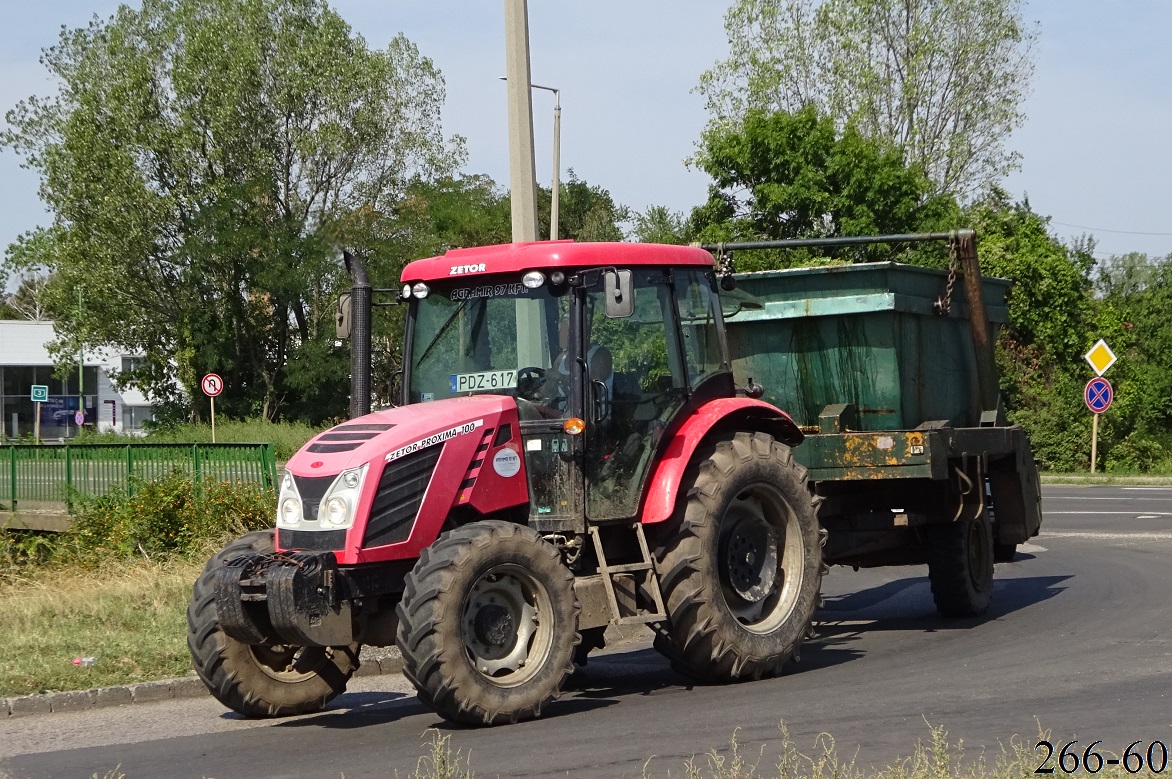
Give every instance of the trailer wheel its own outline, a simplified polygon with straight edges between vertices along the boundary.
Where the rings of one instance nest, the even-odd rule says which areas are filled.
[[[993,547],[993,559],[995,563],[1004,563],[1014,561],[1018,550],[1018,544],[1014,543],[995,543]]]
[[[577,623],[580,608],[573,590],[573,576],[563,563],[559,552],[530,528],[498,520],[474,522],[443,534],[422,554],[406,580],[405,592],[398,607],[399,623],[397,643],[404,659],[404,673],[414,684],[421,700],[446,718],[459,723],[494,725],[539,717],[544,706],[558,697],[565,679],[573,672],[572,657],[580,639]]]
[[[285,645],[253,646],[229,637],[220,629],[212,573],[226,561],[250,552],[270,552],[274,549],[273,530],[251,532],[228,544],[210,559],[194,586],[187,612],[189,632],[187,642],[197,674],[220,703],[247,717],[258,718],[281,717],[318,711],[344,690],[349,679],[358,666],[358,644],[341,647],[304,647]]]
[[[962,618],[979,616],[987,610],[993,587],[994,546],[991,525],[985,512],[978,517],[931,527],[928,542],[929,577],[934,600],[940,615],[946,618]]]
[[[674,667],[689,675],[707,681],[732,681],[774,674],[792,657],[811,626],[823,571],[818,520],[805,469],[793,461],[791,450],[764,433],[739,433],[699,453],[689,471],[680,523],[659,552],[658,568],[669,621],[655,646],[673,660]]]

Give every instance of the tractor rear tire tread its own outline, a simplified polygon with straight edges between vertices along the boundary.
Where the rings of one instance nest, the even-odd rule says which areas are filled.
[[[765,434],[740,432],[697,453],[684,481],[691,486],[680,502],[678,525],[669,530],[657,555],[660,583],[670,619],[656,637],[655,648],[668,657],[676,670],[701,681],[722,682],[756,679],[780,673],[784,665],[796,656],[800,642],[809,631],[816,606],[822,574],[821,536],[816,513],[818,499],[809,491],[807,471],[793,460],[791,449]],[[722,595],[716,558],[720,526],[731,500],[748,487],[762,483],[773,485],[794,513],[801,532],[801,577],[792,613],[783,624],[767,634],[749,632],[732,614]]]

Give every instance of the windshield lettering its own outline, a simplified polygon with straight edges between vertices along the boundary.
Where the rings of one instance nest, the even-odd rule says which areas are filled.
[[[471,288],[462,288],[454,289],[449,296],[452,301],[461,301],[469,299],[488,298],[493,297],[527,295],[529,289],[518,283],[511,284],[491,285]]]

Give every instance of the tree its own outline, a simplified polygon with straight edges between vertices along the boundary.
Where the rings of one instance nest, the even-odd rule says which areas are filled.
[[[608,190],[598,185],[592,185],[580,179],[571,168],[568,173],[568,181],[562,183],[559,202],[559,237],[582,241],[622,241],[623,233],[620,225],[630,219],[630,212],[627,207],[616,203]],[[539,207],[540,235],[548,236],[551,213],[551,190],[539,186]]]
[[[633,214],[633,224],[630,237],[639,242],[683,245],[689,241],[688,221],[684,213],[672,211],[663,205],[652,205],[645,212]]]
[[[442,178],[435,181],[415,181],[409,186],[405,195],[387,216],[385,223],[388,229],[379,235],[379,240],[367,248],[367,255],[378,260],[370,263],[372,286],[398,290],[403,266],[416,259],[441,255],[449,249],[507,242],[511,240],[511,214],[508,198],[489,176],[475,174]],[[392,377],[402,369],[402,350],[405,306],[376,308],[372,324],[373,343],[372,384],[376,399],[382,402],[399,402],[392,394]]]
[[[1093,246],[1088,244],[1064,245],[1049,232],[1048,219],[1034,212],[1027,201],[1012,203],[1002,189],[994,188],[968,210],[965,221],[976,229],[982,274],[1012,280],[1007,302],[1008,322],[1000,333],[997,354],[1001,385],[1011,421],[1020,423],[1029,433],[1035,456],[1049,469],[1066,471],[1088,467],[1091,419],[1082,403],[1082,389],[1090,374],[1082,356],[1097,338],[1101,317],[1092,295]]]
[[[1161,458],[1172,451],[1172,325],[1167,312],[1172,309],[1172,255],[1157,259],[1137,252],[1111,258],[1101,265],[1097,278],[1099,317],[1095,335],[1105,338],[1119,358],[1108,377],[1116,391],[1115,402],[1102,420],[1108,469],[1149,470],[1158,465]]]
[[[44,321],[54,318],[44,304],[45,293],[51,277],[46,273],[35,270],[28,270],[22,274],[20,284],[13,293],[5,295],[0,308],[0,318],[36,321]]]
[[[334,294],[347,285],[334,246],[343,245],[365,250],[395,231],[388,218],[415,180],[433,179],[454,169],[462,159],[462,140],[444,138],[438,121],[444,94],[442,75],[408,40],[398,35],[384,50],[371,50],[323,0],[144,0],[141,11],[122,5],[114,16],[62,34],[41,60],[62,86],[54,97],[26,99],[7,115],[10,128],[0,139],[41,173],[40,194],[53,213],[53,226],[24,236],[9,250],[8,263],[18,268],[40,265],[55,273],[45,295],[58,316],[58,353],[74,353],[79,345],[107,345],[146,356],[139,377],[159,399],[170,396],[174,379],[195,399],[200,375],[214,369],[227,379],[221,408],[228,413],[277,415],[314,385],[336,400],[344,366],[325,388],[320,369],[332,351]],[[80,314],[75,303],[78,288],[84,295]]]
[[[707,203],[692,211],[690,227],[694,235],[706,242],[764,238],[826,237],[911,232],[955,227],[958,211],[952,198],[930,194],[931,186],[919,169],[905,166],[901,151],[882,139],[865,138],[850,125],[840,134],[831,118],[821,115],[809,105],[795,113],[751,111],[737,126],[715,126],[705,131],[696,160],[699,167],[714,178]],[[799,264],[809,259],[811,253],[793,252],[786,259],[774,257],[757,260],[769,264]],[[880,245],[864,249],[860,255],[873,260],[890,258],[892,249]]]
[[[731,56],[703,74],[697,89],[706,99],[714,127],[738,121],[752,110],[796,112],[809,105],[834,118],[839,130],[853,122],[864,137],[889,139],[904,151],[909,164],[921,166],[938,191],[967,198],[1016,167],[1018,155],[1006,149],[1006,137],[1024,121],[1021,106],[1033,76],[1032,48],[1037,32],[1021,20],[1022,0],[738,0],[726,14],[725,25]]]

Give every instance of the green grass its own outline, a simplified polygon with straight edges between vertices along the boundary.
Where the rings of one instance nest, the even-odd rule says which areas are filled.
[[[284,422],[276,423],[263,419],[256,418],[245,420],[217,419],[216,430],[216,443],[273,443],[276,460],[282,462],[290,458],[305,442],[328,426],[315,427],[299,422]],[[198,443],[211,442],[211,428],[209,424],[183,424],[149,431],[145,437],[124,436],[114,433],[100,433],[86,432],[73,439],[76,443],[119,443],[127,440],[151,443]]]
[[[83,689],[184,676],[191,673],[191,661],[187,650],[185,610],[193,583],[203,565],[201,561],[172,559],[163,564],[140,560],[90,568],[74,565],[9,567],[0,572],[0,680],[0,696]],[[95,657],[92,667],[82,667],[73,663],[78,657]]]

